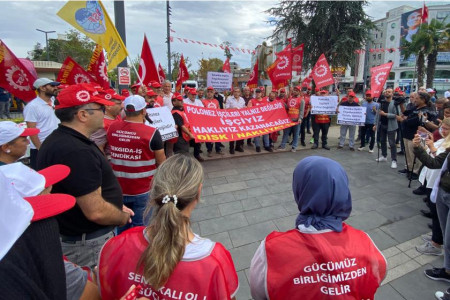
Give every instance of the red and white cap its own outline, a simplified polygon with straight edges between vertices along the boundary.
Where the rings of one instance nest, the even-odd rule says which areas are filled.
[[[151,82],[149,85],[150,87],[155,88],[161,88],[162,86],[159,82],[153,81],[155,82]]]
[[[70,170],[67,166],[59,165],[53,166],[49,168],[41,174],[29,168],[21,163],[14,163],[0,167],[0,189],[2,192],[0,195],[0,261],[9,250],[30,224],[30,223],[52,217],[70,209],[75,205],[75,197],[65,194],[48,194],[40,195],[44,188],[63,179],[68,176]]]
[[[115,103],[104,99],[99,96],[99,92],[90,84],[83,83],[81,84],[72,85],[67,88],[62,90],[57,97],[58,104],[55,105],[55,109],[59,109],[72,107],[76,106],[83,105],[90,103],[97,103],[101,105],[111,106]]]
[[[20,136],[31,136],[36,135],[41,131],[37,128],[27,128],[24,126],[22,126],[11,121],[4,121],[0,122],[0,145],[3,145],[19,137]]]
[[[156,96],[158,96],[157,92],[156,94],[151,88],[147,93],[146,95],[151,97]]]
[[[126,97],[123,96],[116,93],[114,89],[106,89],[108,90],[103,90],[99,91],[99,96],[104,99],[107,100],[111,100],[113,99],[122,101],[125,100]]]

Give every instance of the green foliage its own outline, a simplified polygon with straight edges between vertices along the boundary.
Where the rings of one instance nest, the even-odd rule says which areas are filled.
[[[91,39],[75,30],[66,31],[66,39],[49,39],[49,49],[47,49],[38,43],[34,46],[33,50],[29,52],[30,58],[33,60],[47,60],[47,51],[48,51],[50,60],[61,63],[69,56],[73,58],[78,63],[83,67],[86,68],[89,64],[92,53],[95,47],[95,43]]]
[[[212,58],[210,59],[201,59],[198,61],[199,69],[197,73],[198,73],[198,77],[205,80],[207,79],[207,73],[211,71],[212,72],[222,72],[223,63],[225,63],[220,59],[216,58]]]
[[[285,36],[287,32],[293,35],[293,45],[299,45],[304,42],[305,50],[304,65],[309,68],[313,66],[321,54],[324,53],[330,65],[336,67],[352,65],[355,59],[355,50],[361,49],[369,38],[369,31],[376,27],[363,10],[368,1],[292,1],[282,0],[279,5],[266,11],[271,14],[276,20],[269,21],[277,26],[272,37]]]

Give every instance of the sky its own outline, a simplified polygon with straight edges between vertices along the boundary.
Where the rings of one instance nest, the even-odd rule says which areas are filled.
[[[225,58],[223,50],[211,46],[180,42],[177,37],[185,39],[203,42],[217,45],[225,41],[231,42],[231,47],[235,47],[252,50],[264,40],[268,40],[275,27],[266,22],[272,17],[264,11],[277,5],[278,1],[246,1],[171,1],[172,14],[171,19],[174,40],[171,44],[171,51],[183,53],[191,62],[193,70],[198,69],[198,60],[202,58]],[[55,15],[66,2],[62,1],[8,1],[0,0],[0,10],[2,14],[0,21],[0,39],[19,57],[25,57],[38,41],[45,46],[45,35],[35,29],[47,31],[54,30],[61,35],[73,27]],[[128,51],[132,59],[136,58],[141,52],[144,33],[146,34],[156,62],[160,62],[163,67],[167,68],[166,19],[166,1],[125,1],[126,38]],[[423,1],[371,1],[365,9],[368,15],[375,20],[383,18],[388,10],[403,5],[408,5],[419,8],[423,5]],[[239,52],[233,52],[232,61],[237,62],[239,66],[243,68],[250,67],[251,54]],[[102,1],[110,17],[114,21],[113,1]],[[51,33],[48,38],[57,38],[56,33]],[[433,2],[427,1],[431,6]]]

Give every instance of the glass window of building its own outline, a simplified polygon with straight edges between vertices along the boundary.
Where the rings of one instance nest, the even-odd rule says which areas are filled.
[[[391,23],[391,27],[393,30],[396,26],[396,23]]]

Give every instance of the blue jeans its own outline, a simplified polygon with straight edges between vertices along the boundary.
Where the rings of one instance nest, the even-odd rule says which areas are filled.
[[[143,214],[148,203],[149,199],[149,193],[139,195],[133,196],[123,196],[123,204],[132,210],[133,210],[134,214],[132,218],[132,223],[127,223],[129,224],[117,228],[117,235],[124,231],[130,228],[137,226],[144,226],[143,218]]]
[[[266,147],[270,147],[269,139],[269,135],[264,135],[262,136],[263,140],[263,146]],[[261,145],[260,141],[261,137],[259,136],[254,138],[254,142],[256,147],[260,147]]]
[[[281,148],[285,148],[286,144],[291,133],[293,130],[293,139],[292,148],[296,148],[298,145],[298,139],[299,137],[300,125],[298,124],[291,127],[285,129],[284,128],[282,141],[280,145]]]

